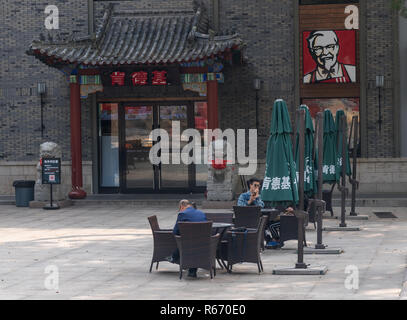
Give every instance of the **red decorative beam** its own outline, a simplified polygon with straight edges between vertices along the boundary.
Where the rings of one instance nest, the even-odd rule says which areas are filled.
[[[86,197],[86,192],[82,189],[83,185],[82,168],[82,159],[81,136],[81,113],[80,90],[80,86],[78,82],[77,76],[70,76],[76,78],[76,82],[70,81],[70,114],[71,136],[71,157],[72,163],[71,168],[72,190],[69,194],[70,199],[82,199]]]

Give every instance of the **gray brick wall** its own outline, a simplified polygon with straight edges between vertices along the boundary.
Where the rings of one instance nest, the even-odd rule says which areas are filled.
[[[252,1],[246,0],[221,0],[220,29],[235,30],[239,32],[247,45],[245,53],[248,62],[246,66],[235,68],[227,68],[225,75],[225,84],[220,85],[220,96],[221,126],[225,128],[244,129],[255,128],[255,109],[256,101],[252,83],[254,78],[259,78],[263,80],[262,88],[259,92],[259,117],[260,133],[266,136],[258,138],[258,158],[265,158],[266,148],[266,143],[269,131],[271,119],[271,109],[276,98],[281,98],[286,101],[290,111],[294,108],[294,10],[293,1],[288,0],[272,1],[256,0]]]
[[[47,66],[33,57],[25,53],[33,39],[46,32],[44,22],[46,15],[43,11],[50,2],[42,0],[26,0],[20,1],[2,0],[0,4],[1,8],[0,27],[0,86],[1,90],[0,95],[0,152],[1,160],[16,161],[37,160],[39,145],[44,141],[54,141],[62,146],[64,160],[70,159],[69,90],[69,86],[66,76],[61,72]],[[73,32],[79,36],[87,35],[87,2],[75,0],[56,0],[51,3],[59,7],[59,26],[61,35],[67,35]],[[36,93],[37,82],[47,82],[47,93],[44,100],[44,139],[41,139],[40,122],[40,100]],[[85,148],[84,153],[84,159],[90,159],[90,153]],[[84,112],[83,122],[89,121],[88,113]],[[84,129],[84,140],[86,140],[87,130]]]
[[[20,1],[2,0],[0,4],[0,104],[0,160],[17,161],[30,161],[38,158],[38,147],[42,141],[40,130],[40,101],[36,93],[36,84],[43,81],[47,83],[48,90],[45,99],[44,140],[51,140],[61,144],[64,160],[70,160],[69,86],[66,76],[61,72],[47,66],[25,53],[31,41],[44,31],[45,8],[49,1],[27,0]],[[225,67],[225,84],[219,86],[221,124],[222,128],[253,128],[255,124],[255,93],[252,88],[253,78],[261,78],[264,82],[259,95],[259,104],[261,133],[268,135],[272,106],[275,98],[284,98],[292,111],[294,107],[294,48],[294,0],[221,0],[220,26],[222,30],[237,30],[247,44],[246,54],[248,65],[233,68]],[[368,157],[392,157],[394,152],[393,135],[393,84],[391,80],[393,72],[392,19],[387,0],[368,0],[367,5],[367,73],[366,78],[369,82],[367,108],[368,128]],[[87,34],[87,0],[56,0],[51,3],[58,6],[60,15],[60,34],[65,35],[72,33],[83,36]],[[153,10],[192,9],[192,0],[140,0],[119,2],[119,10]],[[84,160],[91,160],[91,105],[88,99],[82,101],[82,136]],[[372,85],[377,74],[385,74],[387,81],[387,87],[383,94],[383,126],[382,133],[378,135],[376,122],[378,118],[377,91]],[[108,1],[95,2],[95,16],[99,20]],[[259,158],[265,157],[266,136],[259,138]],[[211,0],[204,0],[209,5]]]
[[[394,121],[398,121],[398,119],[393,119],[394,104],[393,89],[394,91],[393,72],[393,25],[395,22],[392,18],[392,12],[389,1],[377,0],[368,0],[367,5],[367,69],[366,81],[368,81],[367,98],[367,116],[368,122],[367,129],[368,151],[368,157],[393,157],[395,152],[394,147],[394,137],[393,133]],[[382,101],[381,99],[383,121],[381,134],[378,130],[379,109],[378,90],[375,86],[376,75],[385,75],[385,87],[382,91]]]

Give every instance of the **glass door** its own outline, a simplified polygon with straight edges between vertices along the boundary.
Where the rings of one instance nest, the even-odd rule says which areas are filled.
[[[189,128],[188,117],[188,109],[187,105],[161,105],[157,108],[159,113],[158,124],[159,128],[165,130],[169,136],[169,153],[167,157],[170,163],[164,164],[162,163],[159,165],[160,189],[189,189],[189,166],[183,163],[181,157],[181,152],[183,148],[189,141],[182,141],[181,137],[183,131]],[[162,154],[162,159],[165,158]]]
[[[143,104],[127,103],[98,103],[99,127],[99,193],[118,193],[183,192],[204,191],[207,177],[207,166],[203,164],[187,164],[182,161],[182,149],[193,139],[183,136],[184,131],[189,128],[197,128],[201,134],[203,143],[203,130],[207,128],[207,110],[206,103],[187,103],[147,103]],[[155,143],[150,137],[151,131],[156,128],[160,128],[167,132],[169,140],[169,148],[161,148],[158,154],[163,159],[170,160],[154,166],[150,160],[150,151]]]
[[[143,189],[146,191],[156,189],[157,187],[155,176],[155,168],[151,163],[149,157],[150,150],[152,146],[152,141],[149,136],[153,128],[154,118],[154,109],[152,105],[136,106],[124,105],[123,109],[124,115],[124,131],[122,147],[123,149],[123,174],[124,190],[127,191],[134,189]]]

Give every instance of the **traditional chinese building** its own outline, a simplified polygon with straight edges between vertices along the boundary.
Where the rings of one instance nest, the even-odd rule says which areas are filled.
[[[404,21],[392,9],[388,0],[274,0],[254,1],[232,0],[165,0],[115,1],[97,1],[61,0],[53,1],[59,10],[59,30],[46,30],[44,24],[46,4],[40,1],[27,1],[23,4],[15,1],[5,0],[0,36],[3,40],[0,53],[0,194],[13,194],[12,180],[34,178],[39,146],[43,141],[54,141],[62,146],[63,183],[72,196],[82,197],[86,193],[205,191],[207,166],[169,165],[153,166],[146,157],[152,142],[148,137],[152,128],[172,129],[171,124],[175,118],[180,121],[181,131],[187,128],[258,129],[258,176],[262,178],[273,103],[279,97],[286,101],[291,113],[302,103],[308,105],[312,115],[328,107],[332,112],[343,108],[349,121],[356,115],[360,122],[360,141],[358,145],[360,192],[406,192],[407,155],[405,78],[402,71],[406,29]],[[39,84],[45,84],[46,91],[39,96],[37,89]]]
[[[176,192],[205,191],[207,168],[204,164],[168,164],[152,165],[148,156],[153,143],[149,133],[156,127],[172,133],[171,138],[180,140],[180,133],[189,128],[195,128],[202,131],[207,128],[214,129],[219,127],[218,114],[218,83],[224,81],[223,70],[226,66],[241,65],[243,42],[237,34],[210,35],[206,7],[198,5],[194,7],[194,11],[146,12],[119,12],[111,5],[106,9],[94,36],[68,40],[33,41],[28,52],[48,65],[69,73],[71,130],[72,178],[73,191],[69,193],[71,198],[83,198],[86,194],[83,190],[81,120],[81,100],[93,99],[91,108],[96,108],[97,128],[98,192]],[[171,123],[176,120],[180,122],[180,132],[174,135]],[[171,148],[169,158],[179,151]],[[188,143],[179,141],[181,148]]]

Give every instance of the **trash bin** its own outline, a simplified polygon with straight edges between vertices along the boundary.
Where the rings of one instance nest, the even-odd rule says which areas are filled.
[[[13,182],[13,187],[15,187],[15,196],[16,206],[19,207],[29,207],[29,202],[33,200],[34,200],[34,189],[35,181],[19,180]]]

